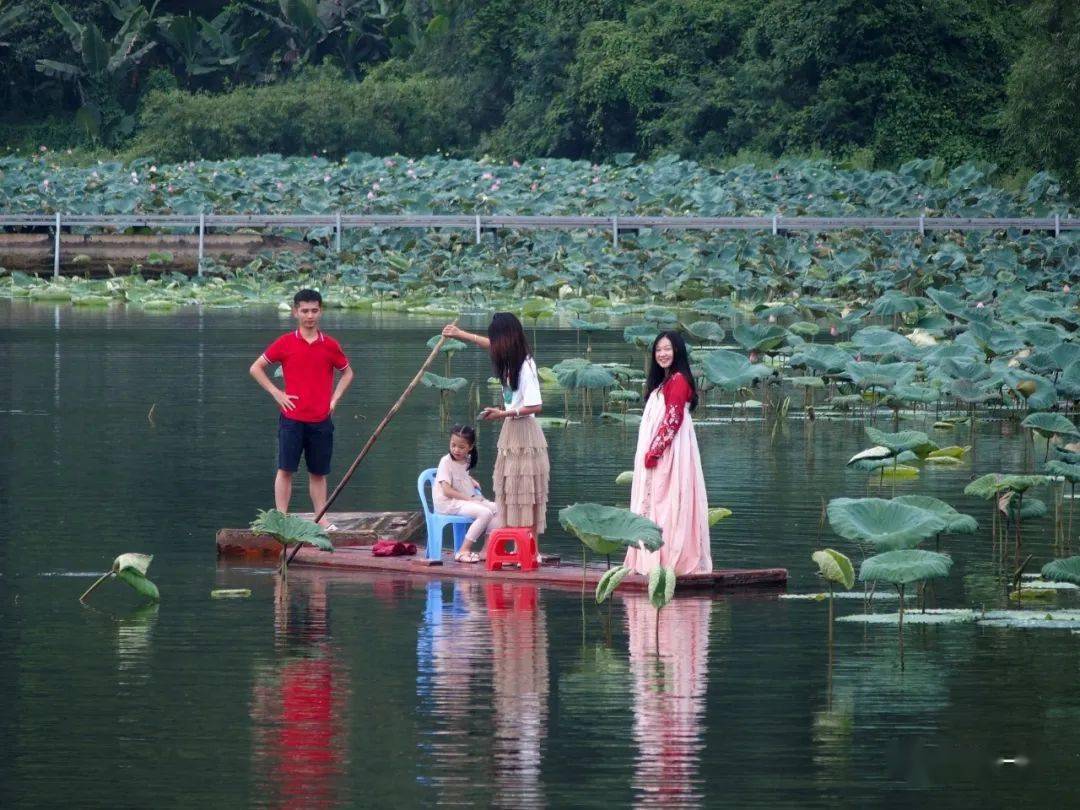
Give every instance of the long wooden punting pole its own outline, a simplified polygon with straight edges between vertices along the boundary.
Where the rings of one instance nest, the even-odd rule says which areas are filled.
[[[437,356],[443,344],[447,340],[446,336],[442,335],[416,374],[373,432],[341,480],[328,497],[326,502],[322,508],[313,518],[316,523],[326,514],[330,507],[353,475],[361,462],[394,416],[418,384],[425,372]],[[302,544],[298,544],[288,559],[290,563],[298,552]],[[453,324],[456,325],[458,319],[454,318]]]

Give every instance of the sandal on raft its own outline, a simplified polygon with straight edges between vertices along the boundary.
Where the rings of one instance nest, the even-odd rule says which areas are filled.
[[[481,559],[479,554],[473,551],[468,551],[464,552],[458,552],[453,559],[460,563],[479,563]]]

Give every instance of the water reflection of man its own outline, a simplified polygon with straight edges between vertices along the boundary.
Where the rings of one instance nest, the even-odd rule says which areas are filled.
[[[276,594],[275,631],[284,660],[257,673],[251,714],[255,724],[254,773],[269,785],[273,798],[268,804],[285,807],[319,808],[337,806],[345,756],[344,714],[347,683],[329,638],[326,582],[317,574],[309,578],[292,578],[288,595]]]

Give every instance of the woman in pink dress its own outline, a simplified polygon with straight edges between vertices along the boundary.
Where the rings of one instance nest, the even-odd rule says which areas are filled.
[[[636,548],[628,550],[625,563],[638,573],[647,574],[658,565],[674,569],[677,575],[712,572],[712,567],[706,490],[697,441],[690,414],[698,400],[685,342],[677,332],[667,331],[660,334],[653,343],[646,387],[646,402],[639,430],[631,497],[631,511],[653,521],[662,529],[663,546],[655,553]]]

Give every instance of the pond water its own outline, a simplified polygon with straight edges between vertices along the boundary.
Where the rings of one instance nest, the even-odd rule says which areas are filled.
[[[858,806],[876,804],[1072,801],[1080,700],[1076,690],[1080,637],[1069,632],[961,626],[909,626],[901,672],[895,627],[837,624],[830,656],[824,605],[760,595],[679,598],[657,618],[645,598],[618,594],[602,611],[573,592],[293,570],[287,600],[277,600],[270,568],[217,563],[213,546],[216,528],[244,525],[272,502],[275,407],[247,376],[247,365],[289,323],[273,310],[149,313],[0,302],[0,667],[6,696],[0,703],[0,806],[404,806],[477,803],[499,806]],[[882,491],[843,463],[867,443],[859,420],[788,421],[781,426],[721,418],[698,428],[711,504],[735,511],[712,531],[717,566],[787,566],[791,592],[818,589],[809,552],[828,544],[857,556],[857,551],[819,525],[822,499]],[[328,311],[323,326],[343,342],[359,375],[337,415],[336,473],[340,473],[419,365],[440,321]],[[557,508],[578,501],[625,504],[629,491],[613,481],[631,463],[633,432],[593,420],[548,433],[553,471],[547,549],[575,558],[579,546],[557,526]],[[414,509],[416,475],[446,452],[435,392],[421,387],[404,407],[338,503],[341,509]],[[1033,451],[1009,422],[980,425],[974,452],[960,468],[926,468],[919,479],[883,490],[937,495],[986,524],[990,506],[960,492],[974,474],[1029,469]],[[972,537],[945,539],[957,563],[933,593],[940,606],[1001,605],[987,529]],[[117,553],[151,552],[161,606],[141,608],[120,583],[106,585],[84,609],[77,597]],[[541,327],[537,334],[541,365],[581,354],[574,331]],[[614,334],[594,336],[594,359],[640,363],[641,355]],[[1051,556],[1049,519],[1027,526],[1033,571]],[[453,358],[453,374],[482,382],[490,374],[484,355],[470,350]],[[494,432],[480,429],[480,479],[489,491]],[[216,587],[252,588],[247,600],[211,601]],[[967,428],[935,437],[943,444],[969,443]],[[451,401],[451,417],[467,416],[464,393]],[[931,416],[903,422],[930,431]],[[840,614],[862,610],[854,600],[837,607]],[[558,394],[549,397],[550,413],[563,411]],[[1049,605],[1077,606],[1066,593]]]

